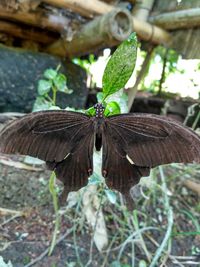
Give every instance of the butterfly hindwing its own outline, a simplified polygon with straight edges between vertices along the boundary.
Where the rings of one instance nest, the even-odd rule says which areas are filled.
[[[146,167],[141,167],[131,164],[128,159],[124,155],[120,155],[117,150],[118,150],[116,143],[114,143],[112,138],[109,134],[105,129],[103,136],[103,157],[102,170],[102,174],[106,179],[106,184],[110,187],[119,191],[125,195],[128,195],[129,193],[130,188],[139,182],[140,178],[143,176],[148,176],[150,171],[150,168]]]
[[[91,174],[93,171],[93,154],[94,140],[94,136],[93,132],[91,132],[81,140],[81,144],[75,152],[68,154],[66,158],[62,161],[58,163],[54,162],[56,161],[50,162],[48,160],[47,164],[48,168],[55,171],[56,177],[63,182],[65,190],[65,194],[66,194],[71,191],[76,191],[82,187],[86,186],[88,181],[87,179]]]

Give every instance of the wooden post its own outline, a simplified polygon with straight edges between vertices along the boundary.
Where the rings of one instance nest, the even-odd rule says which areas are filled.
[[[166,29],[171,29],[171,30],[175,29],[186,28],[190,28],[198,26],[200,26],[200,8],[192,8],[190,9],[182,10],[166,13],[161,14],[156,16],[150,17],[149,21]]]
[[[61,39],[57,41],[53,44],[47,47],[46,52],[54,54],[58,56],[66,56],[70,57],[83,55],[89,53],[93,51],[107,46],[111,47],[117,44],[125,39],[130,35],[133,30],[132,17],[129,11],[120,9],[115,9],[111,12],[110,12],[103,16],[97,18],[87,24],[84,25],[81,30],[74,35],[72,41],[68,41]]]

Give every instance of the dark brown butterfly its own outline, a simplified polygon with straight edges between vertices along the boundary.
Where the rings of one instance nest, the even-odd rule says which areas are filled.
[[[56,175],[64,184],[65,188],[65,192],[76,190],[87,184],[87,178],[93,173],[93,151],[94,145],[98,151],[103,145],[103,153],[102,174],[106,179],[107,185],[128,196],[129,188],[139,182],[140,177],[149,175],[150,168],[160,165],[174,162],[180,163],[200,162],[200,137],[191,130],[174,121],[158,115],[138,114],[126,114],[103,117],[104,109],[102,104],[95,104],[96,113],[94,117],[89,116],[82,113],[66,111],[45,111],[32,113],[12,122],[0,132],[0,152],[10,154],[16,153],[33,156],[46,161],[50,169],[55,170]]]

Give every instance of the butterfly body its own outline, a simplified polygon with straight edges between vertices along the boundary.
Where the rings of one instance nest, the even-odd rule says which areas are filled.
[[[139,182],[140,177],[144,176],[148,176],[151,168],[156,166],[173,162],[200,162],[200,139],[198,135],[191,130],[174,121],[162,116],[145,114],[126,114],[104,117],[104,108],[102,104],[98,103],[94,107],[96,111],[95,116],[91,116],[81,113],[63,110],[53,111],[44,111],[32,113],[14,121],[3,129],[0,133],[0,153],[12,154],[17,153],[37,157],[45,161],[50,169],[55,171],[57,178],[61,180],[64,184],[66,192],[76,190],[87,184],[87,178],[93,173],[93,154],[94,146],[98,151],[102,149],[102,174],[106,179],[107,185],[127,195],[131,186]]]

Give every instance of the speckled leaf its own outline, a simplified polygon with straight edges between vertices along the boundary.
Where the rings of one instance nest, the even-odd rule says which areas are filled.
[[[135,66],[137,53],[137,41],[136,34],[132,33],[127,40],[124,41],[117,49],[113,54],[109,61],[108,62],[104,72],[103,79],[102,78],[103,89],[104,99],[111,94],[112,94],[124,87],[127,82],[132,74],[133,71]]]

